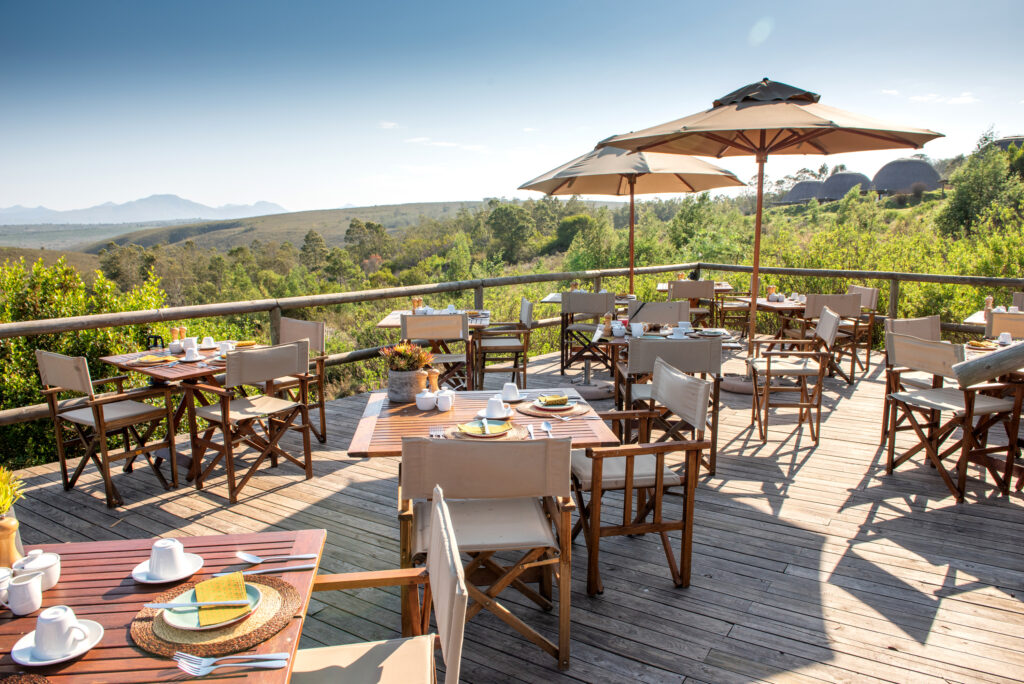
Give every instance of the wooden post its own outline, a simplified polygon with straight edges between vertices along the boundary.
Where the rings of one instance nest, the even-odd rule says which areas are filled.
[[[759,294],[759,286],[760,244],[761,240],[763,205],[764,165],[767,157],[766,148],[766,132],[762,129],[760,133],[760,145],[757,152],[758,174],[758,183],[756,201],[755,228],[751,277],[751,294],[748,339],[748,355],[753,357],[755,348],[756,323],[757,317],[757,301]]]
[[[1019,344],[996,351],[980,355],[978,357],[961,362],[953,366],[953,371],[961,388],[988,381],[1003,375],[1017,371],[1024,366],[1024,344]]]
[[[898,316],[899,284],[899,280],[894,278],[889,281],[888,319],[895,320]]]
[[[280,341],[280,334],[282,311],[280,307],[275,307],[270,310],[270,325],[271,341],[272,345],[277,345]]]
[[[600,291],[602,282],[601,276],[596,276],[593,281],[593,290],[595,293]]]
[[[636,176],[635,174],[628,177],[630,192],[630,211],[629,234],[629,275],[628,290],[629,294],[634,294],[634,243],[635,221],[635,209],[634,200]],[[600,290],[596,286],[595,291]]]
[[[481,285],[479,285],[474,288],[474,308],[479,310],[484,308],[484,287]]]

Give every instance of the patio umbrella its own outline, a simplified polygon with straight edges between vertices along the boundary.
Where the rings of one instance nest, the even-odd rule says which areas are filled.
[[[680,119],[632,133],[613,137],[599,143],[597,147],[612,146],[639,152],[654,152],[714,157],[739,156],[754,156],[758,164],[758,179],[753,262],[751,286],[750,350],[753,346],[756,305],[759,288],[759,260],[763,199],[764,164],[770,154],[829,154],[898,148],[920,148],[927,142],[943,135],[929,130],[903,127],[820,104],[818,94],[766,79],[741,88],[715,101],[711,109]]]
[[[649,153],[634,154],[619,148],[608,147],[594,150],[522,185],[519,189],[537,190],[549,195],[570,194],[630,195],[629,254],[629,292],[633,293],[635,211],[634,194],[698,192],[721,187],[746,185],[732,173],[707,162],[684,155]]]

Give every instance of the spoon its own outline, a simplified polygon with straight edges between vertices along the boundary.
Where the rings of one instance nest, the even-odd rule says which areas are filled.
[[[312,559],[316,558],[316,554],[282,555],[276,556],[271,556],[264,558],[242,551],[238,551],[235,556],[248,564],[258,564],[266,562],[276,561],[306,559]]]
[[[553,438],[552,431],[552,424],[548,421],[543,421],[541,424],[541,428],[547,432],[549,438]]]

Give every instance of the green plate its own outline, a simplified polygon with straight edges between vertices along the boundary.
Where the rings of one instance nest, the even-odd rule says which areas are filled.
[[[170,626],[189,631],[202,631],[220,628],[242,621],[253,613],[261,601],[261,593],[258,587],[252,584],[246,583],[245,587],[250,607],[248,612],[236,618],[223,622],[205,626],[199,626],[199,608],[172,610],[164,609],[162,612],[164,620]],[[190,589],[168,602],[171,603],[190,603],[196,601],[194,589]]]

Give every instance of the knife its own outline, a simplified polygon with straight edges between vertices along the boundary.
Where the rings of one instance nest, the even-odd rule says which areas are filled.
[[[489,426],[489,422],[487,418],[485,417],[482,421],[484,434],[490,434]]]
[[[274,573],[281,572],[294,571],[315,570],[317,565],[311,564],[307,565],[302,565],[290,566],[279,568],[270,568],[244,571],[240,574],[244,576],[259,574]],[[234,574],[234,572],[219,572],[212,575],[216,577]]]
[[[531,440],[535,440],[535,435],[533,425],[528,423],[527,427],[529,435]]]
[[[175,609],[193,609],[201,607],[244,607],[250,605],[249,600],[233,600],[231,601],[190,602],[188,603],[151,603],[143,604],[145,608],[174,610]]]

